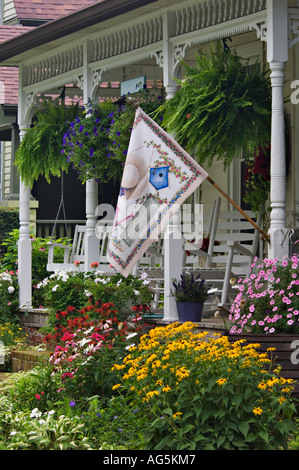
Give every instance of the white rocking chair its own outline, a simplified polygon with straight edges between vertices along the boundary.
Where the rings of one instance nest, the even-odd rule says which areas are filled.
[[[85,249],[85,241],[86,225],[76,225],[73,241],[72,245],[65,245],[60,243],[54,242],[48,242],[49,250],[48,254],[48,258],[47,271],[59,271],[74,270],[77,268],[74,264],[75,261],[79,261],[80,263],[84,263],[85,259],[84,255]],[[63,263],[58,263],[54,261],[55,257],[55,248],[63,249]]]
[[[215,289],[212,302],[206,302],[206,307],[209,306],[211,310],[228,309],[236,293],[233,289],[230,282],[232,278],[244,277],[248,275],[252,263],[255,256],[259,255],[259,251],[260,236],[258,231],[239,211],[235,210],[220,212],[220,203],[217,201],[213,215],[212,226],[209,247],[205,257],[206,262],[204,266],[189,265],[185,264],[185,270],[198,273],[204,278],[209,286]],[[199,256],[203,256],[203,252],[193,247],[188,243],[186,248]],[[247,215],[254,220],[255,216],[253,212],[247,211]],[[260,222],[259,218],[256,222],[259,227]]]

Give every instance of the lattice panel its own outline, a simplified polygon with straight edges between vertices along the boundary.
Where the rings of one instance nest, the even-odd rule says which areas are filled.
[[[113,32],[105,36],[94,39],[94,55],[93,60],[94,62],[118,55],[135,50],[140,48],[157,42],[163,40],[163,30],[162,17],[157,17],[141,23],[133,25],[119,31]]]
[[[79,45],[67,50],[59,53],[53,56],[49,57],[27,66],[26,68],[25,81],[24,85],[29,85],[51,78],[55,77],[63,73],[71,71],[82,66],[83,64],[83,45]]]

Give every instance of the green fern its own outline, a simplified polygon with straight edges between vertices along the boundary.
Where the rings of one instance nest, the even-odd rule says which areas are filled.
[[[247,63],[230,50],[224,50],[220,42],[217,42],[214,52],[211,48],[209,56],[201,53],[196,58],[196,66],[191,66],[182,61],[186,71],[185,79],[177,81],[180,87],[176,95],[167,102],[163,107],[164,114],[163,125],[167,132],[174,134],[177,142],[196,158],[200,163],[207,162],[210,166],[215,159],[222,160],[225,166],[229,165],[233,158],[240,155],[242,148],[251,153],[257,148],[268,144],[270,139],[271,119],[271,86],[268,74],[257,64],[251,73],[248,72]]]
[[[50,182],[50,176],[60,176],[62,171],[68,171],[69,164],[66,160],[65,155],[61,153],[63,137],[67,130],[68,126],[68,121],[74,120],[79,112],[79,108],[78,104],[67,106],[56,104],[49,101],[44,101],[40,110],[38,110],[33,126],[27,130],[25,135],[16,153],[15,163],[22,180],[29,186],[42,175]]]

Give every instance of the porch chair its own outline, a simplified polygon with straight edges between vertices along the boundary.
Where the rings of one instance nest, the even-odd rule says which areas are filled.
[[[60,243],[54,242],[48,242],[49,251],[48,252],[48,256],[47,271],[64,271],[77,269],[73,262],[78,261],[81,263],[84,263],[85,240],[86,226],[84,225],[76,225],[74,235],[73,241],[72,245],[65,245]],[[63,251],[63,263],[58,263],[54,261],[55,257],[55,248],[62,249]]]
[[[49,242],[48,244],[49,248],[47,270],[50,271],[62,270],[63,271],[76,269],[74,262],[78,261],[84,265],[86,259],[85,255],[86,225],[76,225],[73,241],[72,245],[66,245],[55,242]],[[98,270],[107,273],[115,273],[115,269],[109,266],[106,256],[110,233],[110,225],[112,225],[112,221],[98,221],[96,228],[96,235],[98,239],[98,259],[94,261],[99,261]],[[63,249],[63,263],[58,263],[54,261],[55,252],[55,248]],[[102,228],[106,225],[105,229]]]
[[[208,252],[206,254],[206,264],[202,267],[194,263],[191,265],[185,264],[185,270],[191,272],[200,274],[211,288],[215,289],[210,301],[206,302],[205,307],[210,309],[210,312],[221,309],[227,311],[229,308],[237,292],[232,288],[230,281],[233,278],[247,277],[252,263],[255,256],[259,256],[260,235],[257,229],[253,227],[251,223],[237,210],[232,210],[221,212],[217,210],[221,206],[216,204],[216,209],[213,215],[212,230]],[[200,256],[202,255],[202,251],[193,247],[193,252]],[[254,220],[255,216],[253,212],[247,210],[247,215]],[[259,217],[256,221],[258,227],[261,222]],[[192,251],[192,246],[188,245],[188,249]]]
[[[164,297],[164,255],[163,244],[164,238],[162,233],[159,238],[145,254],[136,266],[135,265],[134,273],[139,276],[145,271],[151,287],[154,293],[152,304],[152,311],[157,314],[163,311]],[[198,249],[198,253],[193,253],[194,246],[190,241],[185,241],[183,256],[183,263],[184,269],[188,266],[193,266],[194,264],[198,267],[198,255],[200,255],[204,260],[205,265],[209,255],[204,251]],[[207,236],[213,237],[213,232],[216,228],[215,223],[217,219],[216,215],[219,211],[220,202],[220,198],[213,203],[211,213],[203,213],[203,233]],[[184,232],[184,218],[182,221],[182,232]],[[194,223],[194,218],[190,221]]]

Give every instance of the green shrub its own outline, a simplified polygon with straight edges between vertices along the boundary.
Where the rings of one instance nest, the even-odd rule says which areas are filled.
[[[18,229],[19,225],[19,212],[13,209],[0,207],[0,245],[1,247],[2,243],[7,237],[10,232],[15,229]],[[0,258],[4,255],[5,251],[4,247],[2,247],[0,253]]]
[[[65,310],[70,306],[80,309],[87,305],[90,298],[93,303],[97,302],[101,303],[113,303],[116,309],[120,313],[126,317],[132,313],[132,308],[141,312],[148,310],[152,297],[152,292],[146,280],[131,275],[126,278],[119,274],[111,275],[104,275],[99,271],[81,272],[78,264],[78,269],[69,271],[58,271],[52,274],[37,285],[41,298],[43,298],[44,304],[55,315],[56,312]]]
[[[0,360],[0,371],[11,371],[11,349],[19,349],[23,347],[26,347],[27,341],[26,335],[22,331],[22,330],[19,326],[17,321],[2,323],[0,320]],[[4,361],[3,359],[4,355]]]
[[[42,280],[48,276],[47,266],[48,258],[48,253],[47,242],[54,240],[50,237],[42,238],[31,236],[32,260],[32,272],[33,294],[33,304],[37,307],[42,305],[42,298],[40,295],[40,291],[35,288]],[[18,262],[18,250],[17,245],[19,237],[19,229],[15,229],[9,233],[7,238],[2,242],[5,252],[3,256],[1,266],[3,270],[16,271]],[[63,262],[63,251],[58,249],[56,253],[55,262]],[[57,239],[57,243],[66,243],[67,239]]]
[[[12,412],[10,402],[6,399],[0,396],[0,449],[11,450],[87,450],[92,449],[91,445],[84,431],[84,425],[79,417],[69,417],[62,415],[58,416],[53,409],[43,413],[36,408],[31,411],[26,411]]]
[[[287,448],[287,437],[294,428],[292,416],[296,409],[290,397],[292,389],[292,381],[281,378],[278,370],[269,370],[270,360],[266,354],[257,354],[256,345],[244,345],[242,340],[232,344],[226,336],[206,338],[206,333],[195,333],[193,323],[186,323],[180,326],[176,324],[154,329],[142,337],[139,345],[130,349],[122,364],[115,364],[114,369],[120,371],[119,383],[113,387],[126,395],[130,393],[129,400],[132,409],[139,409],[142,417],[139,423],[136,419],[136,432],[144,432],[145,449],[158,450],[269,450]]]
[[[7,322],[16,323],[18,322],[18,310],[19,306],[18,299],[18,289],[17,274],[12,271],[5,271],[0,273],[0,324],[3,324]]]

